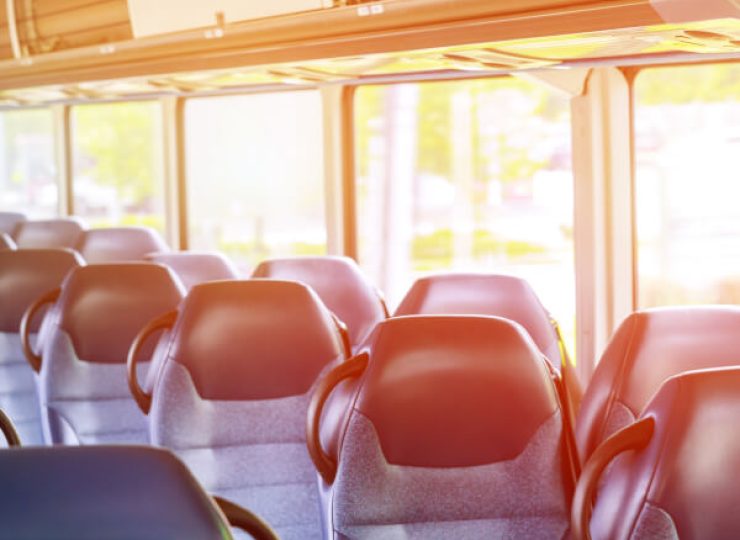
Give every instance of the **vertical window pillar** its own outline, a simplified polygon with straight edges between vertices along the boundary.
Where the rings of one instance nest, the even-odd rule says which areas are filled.
[[[162,98],[164,151],[165,210],[167,238],[170,244],[175,249],[184,250],[188,248],[188,231],[186,181],[184,117],[184,98],[173,96]]]
[[[609,67],[592,70],[586,82],[584,93],[572,99],[573,168],[575,180],[575,237],[577,318],[579,322],[577,341],[579,375],[584,384],[589,380],[598,358],[619,322],[634,309],[634,283],[632,167],[630,84],[619,69]]]
[[[327,237],[327,254],[341,254],[356,258],[354,183],[354,133],[352,105],[355,88],[336,85],[321,88],[323,115],[324,182]]]
[[[71,117],[71,107],[67,105],[54,105],[52,109],[53,113],[56,171],[58,186],[58,215],[67,216],[74,214],[73,179],[73,163]]]

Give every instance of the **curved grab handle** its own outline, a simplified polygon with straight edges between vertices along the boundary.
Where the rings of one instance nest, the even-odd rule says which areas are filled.
[[[574,540],[591,540],[590,525],[592,509],[594,498],[601,474],[617,455],[628,450],[639,450],[645,447],[651,439],[654,432],[655,420],[650,417],[646,417],[617,432],[602,443],[586,462],[576,488],[571,511],[571,528]]]
[[[144,414],[148,414],[151,406],[152,396],[144,391],[141,387],[138,381],[136,366],[137,359],[141,349],[146,342],[150,335],[157,331],[172,328],[177,318],[178,312],[173,310],[151,321],[143,328],[138,333],[129,349],[127,357],[127,376],[129,388],[137,404]]]
[[[280,540],[275,531],[263,519],[252,512],[226,499],[216,496],[212,496],[216,503],[227,519],[229,524],[248,533],[256,540]]]
[[[385,319],[390,318],[390,314],[385,297],[381,290],[375,286],[374,288],[375,292],[379,300]]]
[[[344,353],[344,359],[347,360],[352,356],[352,347],[347,325],[332,312],[332,317],[337,328],[341,336]]]
[[[368,353],[364,352],[333,368],[319,383],[311,398],[308,408],[306,430],[307,445],[310,456],[317,470],[327,484],[331,484],[335,477],[337,469],[337,462],[321,447],[320,432],[320,422],[324,406],[331,393],[339,383],[346,379],[358,377],[365,371],[369,358]]]
[[[0,429],[5,437],[9,447],[16,447],[21,446],[20,438],[11,419],[6,415],[4,411],[0,410]]]
[[[19,329],[24,356],[34,371],[38,373],[41,369],[42,357],[34,352],[30,340],[31,324],[38,311],[47,304],[55,302],[59,297],[62,290],[58,288],[48,292],[36,300],[24,313],[21,320]]]

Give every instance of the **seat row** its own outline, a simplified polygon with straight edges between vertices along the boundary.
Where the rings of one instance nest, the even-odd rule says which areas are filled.
[[[682,538],[717,537],[738,532],[730,487],[737,479],[722,466],[710,467],[703,454],[720,452],[729,464],[738,451],[729,423],[737,418],[738,377],[734,369],[680,375],[685,371],[738,365],[734,332],[740,315],[734,307],[673,308],[636,313],[624,321],[605,351],[573,425],[573,395],[563,381],[562,347],[543,307],[523,281],[499,276],[448,275],[418,281],[391,319],[371,322],[352,339],[335,317],[349,293],[336,296],[337,305],[328,310],[331,297],[346,282],[326,265],[353,267],[346,259],[284,260],[283,268],[306,269],[300,279],[310,281],[318,268],[316,292],[294,281],[266,280],[225,281],[195,285],[183,300],[183,288],[167,269],[151,264],[80,266],[67,276],[41,331],[41,399],[54,442],[149,441],[176,451],[208,489],[261,511],[285,537],[563,537],[571,519],[576,537],[645,538],[677,534]],[[128,384],[148,418],[134,425],[126,424],[135,414],[120,358],[129,357]],[[722,501],[698,516],[694,497],[711,492],[722,493]],[[605,466],[626,449],[604,476],[589,528],[591,501]],[[586,464],[573,500],[573,487],[581,463]],[[49,391],[69,383],[71,391],[60,396]],[[147,344],[147,335],[163,329],[165,334]],[[682,469],[683,481],[676,484],[671,475]],[[702,476],[689,474],[699,461]],[[368,293],[378,313],[379,300]],[[171,297],[157,305],[157,295]],[[280,278],[297,278],[287,270]]]

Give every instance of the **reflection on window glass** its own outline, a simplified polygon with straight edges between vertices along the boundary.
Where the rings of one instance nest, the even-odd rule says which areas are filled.
[[[165,226],[162,160],[161,106],[155,102],[127,102],[123,103],[78,106],[73,108],[72,118],[74,158],[74,210],[76,215],[83,216],[90,226],[139,225],[152,227],[163,233]]]
[[[0,210],[22,212],[33,218],[53,217],[58,211],[58,196],[54,153],[53,120],[51,111],[47,109],[32,109],[28,110],[0,112]]]
[[[722,64],[716,65],[652,69],[641,72],[635,83],[636,169],[636,193],[639,284],[639,305],[643,307],[677,304],[713,303],[740,303],[740,136],[740,64]]]
[[[356,93],[358,243],[360,263],[386,294],[391,305],[396,305],[414,279],[425,274],[447,271],[473,271],[511,274],[527,279],[562,326],[572,352],[575,332],[575,306],[572,223],[573,193],[571,164],[569,100],[538,84],[514,78],[499,78],[468,81],[361,87]]]
[[[269,257],[322,254],[326,252],[326,233],[324,209],[322,118],[321,99],[317,90],[197,99],[187,102],[186,112],[189,237],[191,249],[218,249],[233,258],[243,271],[248,271],[260,261]]]

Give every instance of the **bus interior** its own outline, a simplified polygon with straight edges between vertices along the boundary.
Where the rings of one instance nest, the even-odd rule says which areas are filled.
[[[740,181],[740,4],[735,0],[252,0],[6,0],[0,15],[0,383],[0,538],[17,539],[492,539],[728,540],[740,536]]]

